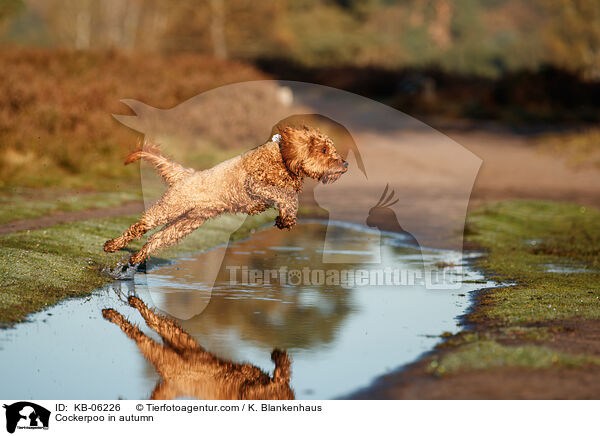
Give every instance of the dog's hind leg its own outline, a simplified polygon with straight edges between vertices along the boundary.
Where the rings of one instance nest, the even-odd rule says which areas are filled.
[[[162,198],[146,211],[145,211],[140,221],[133,224],[119,237],[107,241],[104,245],[104,251],[109,252],[114,252],[128,245],[133,240],[142,237],[145,233],[154,228],[175,219],[183,212],[169,202]]]
[[[138,264],[144,261],[152,253],[160,249],[165,248],[177,242],[199,227],[208,219],[197,215],[191,215],[188,213],[171,222],[159,231],[150,237],[142,249],[130,256],[130,264]]]
[[[139,238],[145,234],[151,228],[143,219],[133,224],[120,236],[116,238],[106,241],[104,245],[104,251],[109,252],[114,252],[126,246],[130,242],[135,239]]]
[[[188,351],[201,352],[205,352],[204,348],[199,345],[194,338],[184,331],[175,321],[163,316],[148,308],[142,300],[134,296],[130,296],[128,300],[129,304],[137,309],[145,320],[147,325],[154,330],[161,336],[165,343],[178,352]]]
[[[145,357],[156,368],[160,375],[164,377],[163,371],[161,365],[165,362],[178,360],[180,358],[175,351],[153,340],[144,334],[135,326],[128,321],[118,312],[113,309],[104,309],[102,312],[104,318],[119,326],[124,333],[131,339],[135,341],[139,349]]]

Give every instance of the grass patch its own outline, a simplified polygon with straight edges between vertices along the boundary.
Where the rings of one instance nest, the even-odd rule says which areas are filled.
[[[428,371],[440,376],[467,370],[479,370],[502,367],[517,367],[535,369],[579,366],[592,364],[600,366],[600,358],[582,355],[572,355],[556,351],[545,347],[533,345],[515,346],[504,346],[492,340],[474,342],[463,346],[455,351],[446,355],[439,360],[434,359],[429,363]]]
[[[600,319],[600,211],[572,204],[541,201],[511,201],[485,205],[469,215],[465,234],[468,240],[487,250],[487,255],[477,260],[477,266],[485,270],[494,280],[516,282],[515,286],[493,289],[482,294],[480,303],[469,318],[478,325],[477,331],[465,331],[446,339],[439,347],[448,350],[441,358],[433,357],[429,364],[428,371],[437,375],[451,374],[459,371],[480,370],[502,367],[517,367],[535,369],[600,364],[600,357],[566,354],[543,346],[562,328],[555,323],[553,328],[534,324],[575,317],[593,319]],[[550,273],[548,265],[575,266],[579,273]],[[520,345],[502,345],[505,340]]]
[[[535,201],[514,201],[487,205],[469,216],[469,240],[477,243],[488,250],[488,254],[478,261],[478,266],[492,273],[495,279],[516,281],[516,286],[498,289],[490,293],[491,303],[475,315],[498,320],[506,324],[517,324],[573,317],[600,318],[600,211],[571,204]],[[586,272],[560,274],[548,272],[548,265],[574,266]]]
[[[45,229],[15,233],[0,237],[0,324],[5,326],[24,320],[28,314],[50,306],[65,298],[86,295],[111,279],[99,273],[103,267],[112,266],[127,255],[125,251],[109,254],[103,252],[102,247],[105,240],[118,235],[136,218],[132,216],[83,221],[59,225]],[[230,236],[229,229],[232,220],[232,216],[223,216],[208,222],[176,246],[160,253],[160,259],[170,259],[187,252],[195,252],[227,242]],[[240,238],[246,236],[254,229],[274,219],[276,212],[271,210],[259,215],[248,217],[240,229],[233,234],[232,238]],[[136,241],[131,244],[131,249],[139,249],[143,241]]]

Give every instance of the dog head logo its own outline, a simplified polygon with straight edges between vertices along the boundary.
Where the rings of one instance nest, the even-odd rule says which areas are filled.
[[[50,416],[51,412],[45,408],[34,403],[24,401],[11,404],[12,405],[4,405],[6,417],[6,428],[9,433],[14,433],[16,429],[48,429]]]
[[[462,238],[468,203],[473,185],[482,160],[448,137],[423,123],[395,109],[369,99],[337,89],[307,83],[283,81],[257,81],[232,84],[205,92],[170,109],[156,109],[137,101],[123,100],[136,115],[114,115],[117,120],[160,144],[165,153],[187,166],[197,166],[193,158],[201,147],[228,151],[233,156],[232,146],[245,145],[249,148],[261,144],[275,133],[279,135],[282,156],[291,172],[302,172],[315,180],[306,180],[300,207],[309,192],[316,205],[328,212],[329,223],[349,222],[371,227],[374,231],[370,247],[374,248],[371,255],[362,253],[354,260],[350,258],[361,250],[348,249],[348,243],[337,238],[334,226],[327,227],[323,249],[322,263],[381,263],[381,244],[379,236],[383,231],[400,232],[417,247],[438,246],[461,253],[463,244]],[[185,311],[176,313],[161,304],[161,297],[154,299],[159,308],[178,318],[187,319],[201,313],[207,305],[226,252],[226,246],[222,245],[209,252],[201,271],[195,271],[195,293]],[[301,131],[273,130],[273,126],[281,126],[281,122],[300,114],[314,114],[333,121],[342,135],[314,135],[310,140],[297,138],[310,133]],[[142,189],[147,209],[155,203],[163,189],[158,186],[159,181],[150,165],[143,165],[141,171]],[[241,214],[233,214],[219,218],[219,233],[225,237],[214,244],[226,244],[232,234],[242,226],[248,216]],[[351,146],[343,145],[338,136],[348,137]],[[210,167],[224,159],[216,159],[204,167]],[[296,204],[297,199],[284,204]]]

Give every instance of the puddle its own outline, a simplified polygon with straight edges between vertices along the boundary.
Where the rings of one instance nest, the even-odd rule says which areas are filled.
[[[552,273],[567,274],[597,273],[599,270],[589,269],[582,266],[573,265],[551,264],[544,264],[543,266],[546,272]]]
[[[457,320],[470,306],[469,291],[496,285],[492,282],[480,283],[485,277],[471,269],[460,254],[449,251],[420,250],[407,244],[403,236],[349,225],[334,228],[335,247],[324,248],[326,228],[321,222],[300,223],[290,232],[273,229],[257,232],[249,239],[230,245],[204,312],[179,322],[183,329],[214,357],[235,362],[247,362],[271,376],[275,365],[270,356],[274,348],[286,350],[292,362],[290,386],[298,399],[324,399],[342,396],[369,385],[376,377],[417,359],[439,342],[441,332],[458,332]],[[160,380],[156,369],[161,359],[146,360],[134,340],[102,316],[102,309],[113,308],[154,340],[160,341],[158,334],[146,326],[139,312],[127,304],[126,296],[135,294],[150,307],[158,307],[172,314],[187,310],[207,295],[208,288],[197,271],[207,263],[208,252],[136,274],[133,281],[116,281],[88,298],[68,300],[48,310],[29,316],[30,321],[0,332],[0,383],[3,398],[36,399],[148,399]],[[274,280],[269,283],[243,283],[241,273],[231,282],[231,268],[242,266],[259,271],[289,269],[332,272],[331,277],[349,271],[400,270],[424,271],[424,267],[445,272],[447,280],[468,281],[455,290],[429,289],[417,279],[412,283],[385,285],[369,279],[365,282],[332,284],[321,283],[317,272],[314,279],[295,285]],[[205,359],[196,363],[172,361],[172,369],[188,383],[171,394],[180,397],[209,397],[223,387],[210,380],[213,369],[205,369]],[[153,353],[172,353],[158,342]],[[321,263],[327,250],[328,258],[342,263]],[[372,256],[380,258],[380,263],[372,263]]]

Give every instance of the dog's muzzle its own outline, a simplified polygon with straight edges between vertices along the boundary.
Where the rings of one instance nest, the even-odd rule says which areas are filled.
[[[321,180],[323,184],[327,184],[332,183],[336,181],[346,172],[348,168],[348,164],[346,161],[342,161],[342,163],[337,167],[330,170],[323,176]]]

